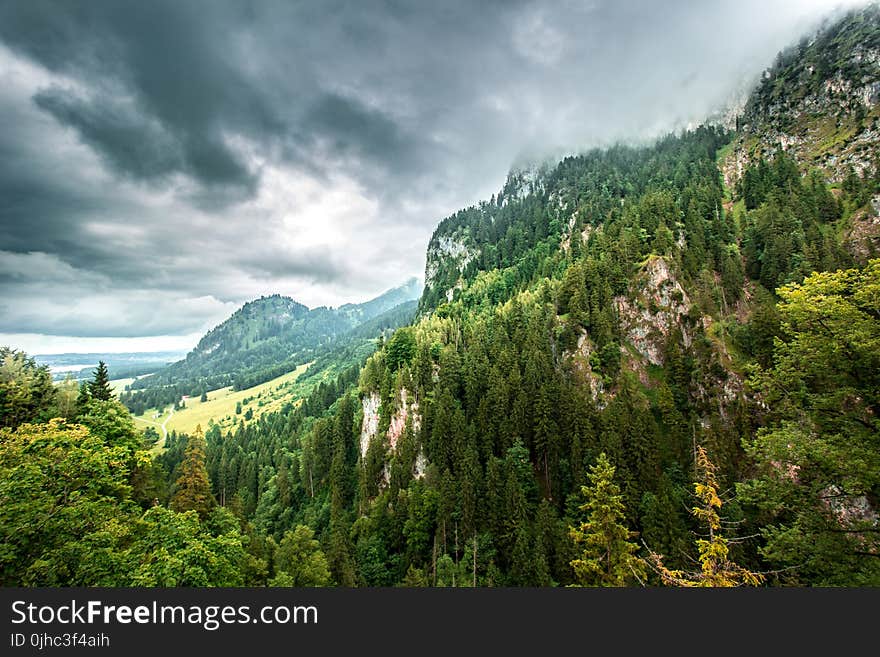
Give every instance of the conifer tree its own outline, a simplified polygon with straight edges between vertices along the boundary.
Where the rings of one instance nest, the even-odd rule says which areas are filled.
[[[651,562],[664,584],[671,586],[690,587],[732,587],[745,585],[758,586],[765,577],[740,566],[729,559],[729,542],[721,534],[721,517],[719,511],[723,504],[718,492],[718,483],[716,477],[717,467],[710,461],[704,448],[700,445],[697,449],[696,463],[699,479],[694,485],[696,497],[700,503],[691,509],[694,517],[706,525],[708,530],[707,538],[700,538],[696,542],[701,570],[694,572],[687,572],[680,570],[671,570],[665,567],[661,556],[651,551],[650,558]]]
[[[171,501],[172,510],[183,512],[193,510],[197,511],[200,517],[204,519],[216,503],[211,492],[210,483],[205,463],[206,455],[206,442],[200,425],[198,425],[193,435],[189,437],[175,486],[175,491]]]
[[[625,586],[643,577],[645,566],[643,560],[636,556],[638,546],[629,540],[636,534],[622,524],[625,515],[623,497],[618,486],[613,481],[616,469],[602,452],[588,474],[589,485],[580,489],[586,501],[578,508],[586,514],[586,519],[577,527],[570,527],[570,536],[577,545],[584,545],[581,557],[570,562],[575,574],[575,580],[578,585],[616,587]]]
[[[332,518],[329,530],[329,544],[325,553],[332,578],[338,586],[347,587],[354,587],[356,583],[355,571],[348,534],[348,528],[343,519]]]
[[[110,400],[113,396],[112,390],[109,384],[109,375],[108,370],[104,361],[99,361],[98,365],[95,371],[93,380],[89,385],[89,390],[93,399],[104,401]]]
[[[89,384],[84,381],[80,383],[79,388],[78,395],[75,402],[76,413],[78,416],[86,413],[88,404],[91,399],[89,388]]]

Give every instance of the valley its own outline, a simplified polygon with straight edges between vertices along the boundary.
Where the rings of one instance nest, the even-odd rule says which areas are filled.
[[[235,391],[230,387],[207,391],[207,401],[202,402],[200,397],[184,397],[180,409],[170,405],[159,410],[151,409],[140,415],[131,416],[138,425],[158,427],[164,440],[163,428],[167,432],[191,433],[200,425],[206,432],[211,425],[217,425],[224,431],[232,429],[240,423],[255,421],[264,414],[281,411],[286,405],[296,406],[308,388],[296,385],[298,380],[312,363],[305,363],[293,371],[247,389]]]

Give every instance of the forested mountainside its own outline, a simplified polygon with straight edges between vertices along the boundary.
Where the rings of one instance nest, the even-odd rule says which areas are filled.
[[[535,170],[512,172],[499,195],[441,221],[428,246],[425,287],[416,320],[384,340],[366,362],[320,384],[299,404],[232,431],[178,436],[152,461],[136,460],[124,414],[96,381],[66,415],[78,423],[20,424],[53,416],[59,401],[46,397],[39,369],[21,355],[6,354],[4,377],[33,382],[7,412],[0,462],[3,584],[80,584],[233,584],[378,586],[735,585],[880,585],[880,265],[868,226],[877,225],[880,185],[875,138],[865,142],[870,153],[843,177],[774,135],[799,110],[787,102],[762,115],[767,100],[815,97],[874,116],[879,98],[832,82],[847,74],[848,48],[869,52],[880,33],[880,13],[873,9],[847,15],[796,52],[823,62],[815,79],[794,72],[800,60],[788,53],[765,75],[735,133],[708,125],[643,146],[591,151]],[[68,504],[72,514],[41,524],[38,516],[62,499],[62,480],[26,463],[52,459],[87,482],[86,492]],[[85,548],[100,556],[84,571],[70,556]],[[842,132],[835,153],[849,153],[860,132]],[[864,57],[861,77],[878,74],[879,60]],[[821,137],[807,129],[801,147]]]
[[[818,168],[832,181],[841,182],[851,175],[876,166],[876,144],[880,131],[880,113],[877,102],[880,97],[880,35],[876,30],[880,6],[873,5],[843,21],[824,28],[811,38],[806,38],[779,54],[773,66],[766,71],[738,120],[738,134],[724,163],[724,171],[729,183],[742,176],[748,164],[782,149],[804,166]]]
[[[340,343],[361,339],[374,339],[382,328],[396,327],[411,321],[412,301],[418,298],[421,288],[418,279],[411,279],[401,286],[389,290],[378,297],[362,304],[345,304],[335,309],[324,307],[310,309],[288,297],[274,295],[249,302],[204,336],[186,358],[132,383],[131,392],[123,395],[122,400],[133,413],[140,414],[147,408],[161,407],[179,400],[182,395],[197,396],[207,391],[231,385],[238,390],[246,389],[285,373],[330,351]]]

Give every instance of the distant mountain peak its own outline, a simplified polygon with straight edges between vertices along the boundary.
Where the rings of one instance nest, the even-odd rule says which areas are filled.
[[[263,373],[283,373],[313,359],[336,341],[356,329],[371,330],[375,319],[381,325],[385,314],[419,298],[423,283],[413,276],[403,283],[364,303],[348,304],[335,308],[320,306],[311,309],[290,297],[279,294],[265,295],[245,303],[229,317],[205,334],[185,359],[174,363],[134,386],[140,388],[180,385],[212,389],[260,379]]]

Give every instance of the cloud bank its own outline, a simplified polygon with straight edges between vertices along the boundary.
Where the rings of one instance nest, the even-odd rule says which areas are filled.
[[[819,1],[661,2],[304,2],[52,2],[35,0],[0,5],[0,317],[0,338],[14,334],[120,338],[194,335],[219,322],[239,304],[260,294],[283,293],[311,306],[364,300],[423,271],[425,246],[438,220],[498,190],[513,162],[625,141],[641,141],[703,120],[758,76],[777,52],[814,27],[840,4]]]

